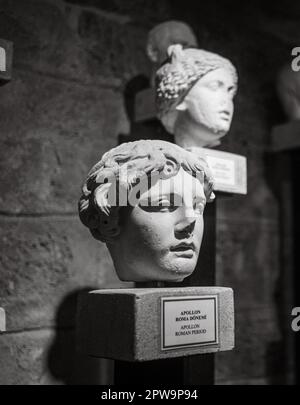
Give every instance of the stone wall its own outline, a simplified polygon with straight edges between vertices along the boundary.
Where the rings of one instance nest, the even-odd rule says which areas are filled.
[[[217,284],[234,288],[236,301],[236,350],[216,355],[216,383],[263,383],[286,382],[290,370],[284,346],[284,332],[279,321],[277,292],[281,269],[279,258],[279,211],[276,184],[266,165],[270,128],[283,117],[274,92],[273,82],[278,68],[290,55],[291,36],[295,30],[290,14],[283,16],[290,24],[281,36],[277,35],[281,14],[280,4],[275,2],[273,11],[258,7],[258,1],[244,7],[232,1],[211,1],[199,6],[197,2],[172,0],[116,0],[102,1],[0,0],[0,37],[14,42],[13,80],[0,89],[0,306],[5,307],[7,318],[7,333],[0,335],[0,384],[35,384],[109,382],[111,363],[85,359],[75,355],[74,331],[76,298],[78,293],[87,288],[98,288],[121,285],[114,273],[106,247],[93,240],[77,219],[77,201],[83,179],[91,165],[100,158],[103,152],[117,144],[119,134],[129,134],[130,128],[124,105],[124,91],[128,82],[138,75],[149,75],[150,67],[144,51],[147,32],[157,23],[170,19],[180,19],[189,23],[196,32],[201,47],[217,52],[231,59],[238,69],[240,84],[232,130],[223,145],[223,150],[246,155],[248,159],[248,195],[219,198],[217,233]]]

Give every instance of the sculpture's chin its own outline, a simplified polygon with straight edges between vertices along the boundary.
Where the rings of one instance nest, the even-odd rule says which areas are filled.
[[[162,281],[163,282],[180,282],[193,273],[196,265],[196,260],[190,258],[178,257],[173,262],[169,263],[164,266],[158,266],[152,265],[146,266],[140,265],[128,267],[124,266],[124,263],[120,265],[120,263],[115,264],[116,271],[118,276],[121,281],[148,282]]]
[[[227,123],[225,124],[221,124],[212,128],[210,128],[211,131],[219,138],[220,138],[226,135],[229,130],[230,126],[231,125],[227,125]]]
[[[170,276],[171,275],[164,277],[149,277],[137,276],[133,277],[129,275],[124,274],[120,275],[117,271],[118,276],[121,281],[128,282],[182,282],[186,277],[190,275],[191,274],[187,274],[181,275],[183,274],[178,274]]]

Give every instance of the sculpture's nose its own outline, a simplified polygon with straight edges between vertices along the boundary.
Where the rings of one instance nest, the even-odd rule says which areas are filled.
[[[178,236],[182,235],[184,236],[187,234],[191,234],[195,226],[195,221],[196,223],[197,216],[193,208],[194,207],[181,206],[178,213],[179,214],[179,218],[177,224],[176,222],[175,230],[175,234]]]

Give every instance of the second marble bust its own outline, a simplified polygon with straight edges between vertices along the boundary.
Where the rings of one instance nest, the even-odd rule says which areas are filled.
[[[119,279],[127,281],[171,281],[180,282],[194,271],[197,261],[203,234],[203,213],[206,202],[213,200],[213,180],[206,162],[194,154],[176,145],[164,141],[143,140],[122,144],[104,154],[102,158],[90,171],[84,184],[79,204],[80,220],[88,227],[95,238],[106,243],[112,257]]]
[[[214,147],[220,145],[222,137],[226,135],[230,128],[234,109],[233,99],[236,93],[238,77],[235,67],[229,60],[217,54],[200,49],[190,48],[184,49],[181,43],[168,48],[169,59],[158,70],[156,76],[156,101],[159,118],[167,131],[174,135],[175,143],[185,148],[198,147]]]

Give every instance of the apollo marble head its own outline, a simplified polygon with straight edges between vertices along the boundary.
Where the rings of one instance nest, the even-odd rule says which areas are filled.
[[[79,213],[81,221],[88,227],[95,238],[106,243],[112,257],[119,279],[127,281],[181,281],[195,270],[203,234],[203,211],[206,203],[213,200],[213,180],[206,162],[196,155],[176,145],[162,141],[143,140],[123,144],[107,152],[91,170],[83,186],[82,193],[79,203]]]
[[[174,134],[176,143],[183,147],[209,147],[218,145],[222,137],[229,131],[234,110],[233,99],[237,89],[237,71],[230,61],[216,54],[199,49],[189,48],[183,49],[182,45],[173,45],[168,48],[169,59],[156,73],[156,101],[158,112],[158,116],[168,132]]]

